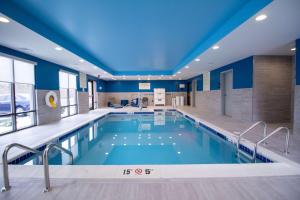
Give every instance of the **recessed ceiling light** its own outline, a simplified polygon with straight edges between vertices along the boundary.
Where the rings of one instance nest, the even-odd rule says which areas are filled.
[[[82,59],[80,59],[79,62],[83,63],[85,61]]]
[[[59,51],[63,50],[62,47],[58,46],[54,48],[56,49],[55,50]]]
[[[22,48],[18,48],[19,50],[24,51],[33,51],[31,49],[24,47],[20,47]]]
[[[3,17],[0,17],[0,22],[5,23],[9,23],[10,22],[7,18]]]
[[[211,48],[214,50],[216,50],[220,48],[218,45],[215,45]]]
[[[260,15],[255,18],[256,21],[262,21],[266,19],[267,17],[267,15],[263,14]]]
[[[188,64],[187,66],[185,66],[186,69],[190,69],[189,68]]]
[[[291,51],[296,51],[296,48],[292,48]]]
[[[195,61],[198,62],[201,60],[198,58],[196,58]]]

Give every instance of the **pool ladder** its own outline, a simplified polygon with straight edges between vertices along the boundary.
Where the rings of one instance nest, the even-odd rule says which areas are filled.
[[[262,121],[258,121],[252,125],[247,129],[241,133],[239,134],[236,145],[237,149],[237,156],[240,157],[240,153],[253,161],[256,161],[257,149],[259,145],[263,143],[263,144],[267,145],[266,140],[268,139],[272,136],[276,134],[281,132],[282,133],[281,131],[284,130],[286,134],[285,143],[284,152],[287,156],[288,153],[289,141],[290,130],[286,127],[279,127],[267,135],[267,125],[266,123]],[[249,132],[251,130],[258,126],[258,125],[263,124],[264,127],[263,132],[263,138],[255,143],[254,145],[254,149],[252,155],[252,156],[243,151],[239,148],[240,146],[240,142],[242,138],[242,136]]]
[[[8,165],[8,158],[7,158],[9,150],[14,147],[20,148],[21,149],[26,150],[32,153],[39,154],[40,154],[41,156],[42,152],[31,148],[21,144],[17,143],[13,143],[7,146],[6,147],[2,155],[3,174],[3,182],[4,186],[2,187],[1,192],[4,192],[10,190],[11,187],[9,182]]]
[[[72,152],[56,144],[52,143],[48,145],[47,146],[43,153],[43,157],[44,173],[45,187],[44,192],[49,192],[51,189],[50,184],[49,169],[48,154],[51,149],[54,148],[63,152],[69,155],[71,159],[71,164],[73,164],[73,156]]]
[[[8,159],[7,156],[10,149],[14,147],[17,147],[21,149],[26,150],[32,153],[38,154],[38,155],[42,156],[43,166],[44,164],[44,175],[45,187],[44,192],[47,192],[51,190],[50,184],[49,169],[48,155],[50,150],[54,148],[63,152],[69,155],[71,159],[71,164],[73,164],[73,156],[72,152],[56,144],[52,143],[47,145],[44,151],[39,151],[24,145],[17,143],[12,143],[6,147],[2,155],[3,173],[3,182],[4,186],[2,187],[1,192],[9,191],[11,187],[9,183],[8,163]]]

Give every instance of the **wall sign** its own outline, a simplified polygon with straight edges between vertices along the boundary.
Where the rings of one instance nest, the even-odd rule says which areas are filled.
[[[134,169],[124,169],[123,171],[123,175],[149,175],[155,170],[153,169],[147,169],[149,168],[145,169],[138,168]]]
[[[151,86],[150,87],[150,83],[139,83],[139,90],[150,90]]]

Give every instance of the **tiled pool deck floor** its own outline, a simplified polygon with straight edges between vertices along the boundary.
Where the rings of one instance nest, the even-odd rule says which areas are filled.
[[[55,199],[60,200],[79,200],[83,199],[88,200],[299,200],[300,192],[299,188],[300,182],[300,176],[289,177],[286,176],[282,177],[261,177],[239,178],[214,178],[192,179],[160,179],[132,180],[116,179],[112,180],[78,179],[52,179],[53,185],[56,185],[50,193],[42,193],[43,183],[40,179],[25,179],[11,180],[15,187],[9,192],[0,194],[0,199],[15,200],[51,200]]]
[[[56,174],[50,172],[52,179],[51,181],[55,188],[52,192],[45,194],[42,193],[43,183],[41,168],[35,172],[28,171],[28,165],[25,171],[18,168],[11,167],[12,184],[13,188],[8,192],[0,195],[0,199],[64,199],[72,197],[72,199],[80,199],[84,198],[91,199],[143,199],[175,199],[271,199],[298,199],[300,192],[298,188],[300,181],[300,176],[296,175],[290,176],[279,176],[275,173],[270,172],[269,176],[257,176],[251,168],[248,169],[250,178],[240,177],[232,178],[224,176],[223,178],[189,178],[183,179],[154,177],[146,181],[142,179],[113,179],[113,181],[109,181],[110,179],[93,178],[77,179],[69,175],[74,172],[68,168]],[[0,153],[2,153],[6,145],[15,142],[34,147],[49,141],[49,137],[57,137],[62,134],[88,122],[112,111],[125,112],[130,112],[137,111],[137,108],[112,109],[106,108],[98,110],[64,119],[56,123],[35,127],[0,137]],[[196,112],[193,108],[187,107],[182,107],[177,109],[192,115],[197,118],[231,132],[236,131],[241,131],[249,127],[253,123],[243,122],[233,120],[229,117],[215,116],[207,114],[203,115]],[[300,136],[291,134],[290,152],[287,158],[300,163]],[[281,155],[285,155],[282,152],[284,141],[280,135],[271,139],[265,147]],[[255,131],[249,134],[246,138],[252,141],[257,141],[263,134]],[[270,124],[268,132],[283,124]],[[10,156],[18,155],[20,151],[16,149],[12,149]],[[281,171],[285,166],[271,164],[277,167],[277,172]],[[142,111],[153,111],[152,106]],[[58,174],[64,174],[64,178],[59,178]],[[15,174],[22,174],[20,177]],[[265,168],[266,172],[270,169]],[[2,185],[2,176],[0,182]],[[89,174],[87,170],[85,173]]]

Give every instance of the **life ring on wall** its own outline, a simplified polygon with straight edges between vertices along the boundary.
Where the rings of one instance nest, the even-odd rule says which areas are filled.
[[[50,107],[51,108],[56,109],[57,105],[58,98],[56,93],[54,91],[50,91],[46,94],[45,99],[46,105]]]

